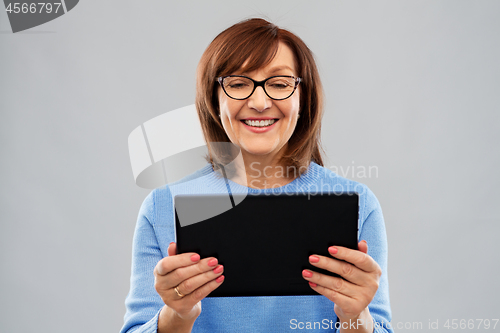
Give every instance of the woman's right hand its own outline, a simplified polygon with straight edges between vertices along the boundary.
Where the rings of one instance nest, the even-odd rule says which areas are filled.
[[[159,261],[154,270],[155,282],[155,288],[165,304],[181,319],[188,321],[193,321],[201,314],[201,300],[222,284],[224,280],[223,271],[223,266],[218,264],[217,259],[212,257],[201,259],[199,255],[195,253],[191,253],[177,254],[176,243],[170,243],[168,250],[168,256]],[[175,289],[176,288],[183,297],[179,296]]]

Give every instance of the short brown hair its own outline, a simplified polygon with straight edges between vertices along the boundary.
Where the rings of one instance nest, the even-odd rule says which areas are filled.
[[[295,129],[287,144],[287,149],[279,162],[286,166],[294,166],[301,174],[308,166],[311,161],[323,166],[322,150],[320,140],[321,121],[323,113],[323,93],[318,71],[311,51],[301,39],[292,33],[277,26],[263,19],[253,18],[238,23],[221,32],[209,45],[202,56],[197,69],[196,98],[196,106],[206,142],[209,149],[208,161],[214,165],[214,161],[228,162],[228,154],[211,148],[210,142],[230,142],[219,117],[219,109],[218,92],[216,78],[220,76],[232,74],[237,71],[249,72],[263,67],[270,63],[276,54],[280,42],[286,44],[294,54],[298,71],[297,75],[302,78],[300,85],[300,116]],[[247,61],[244,68],[241,66]]]

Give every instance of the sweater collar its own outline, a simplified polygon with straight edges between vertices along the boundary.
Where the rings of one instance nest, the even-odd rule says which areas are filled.
[[[249,193],[253,194],[268,193],[291,192],[298,191],[316,181],[319,177],[321,166],[312,161],[305,172],[288,184],[276,188],[258,189],[244,186],[227,179],[227,183],[233,193]],[[209,162],[202,170],[202,174],[208,174],[208,185],[219,187],[222,181],[226,180],[218,174],[220,173],[214,171],[211,164]]]

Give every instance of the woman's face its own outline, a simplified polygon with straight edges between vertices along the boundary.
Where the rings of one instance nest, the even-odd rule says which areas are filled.
[[[218,95],[221,121],[225,131],[232,143],[240,147],[244,156],[253,155],[266,156],[274,158],[279,151],[284,147],[293,133],[298,119],[300,95],[300,87],[288,98],[284,100],[273,100],[266,95],[262,87],[257,87],[252,95],[244,100],[230,99],[219,85]],[[260,81],[275,75],[291,75],[297,77],[294,55],[289,47],[280,42],[277,53],[272,61],[267,66],[249,73],[231,73],[247,76],[255,80]],[[255,127],[247,124],[244,120],[274,120],[273,124],[267,127]]]

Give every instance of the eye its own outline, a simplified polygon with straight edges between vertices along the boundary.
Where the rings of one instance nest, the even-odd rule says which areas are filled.
[[[273,88],[280,89],[284,89],[290,86],[286,83],[274,83],[271,85]]]
[[[278,90],[288,89],[293,88],[294,84],[293,80],[292,80],[289,78],[275,78],[269,81],[268,81],[266,85],[270,88]]]
[[[248,87],[248,84],[246,83],[231,83],[226,86],[232,89],[239,89],[243,88]]]
[[[252,83],[252,82],[243,78],[227,78],[224,83],[224,86],[229,89],[245,89],[249,87]]]

